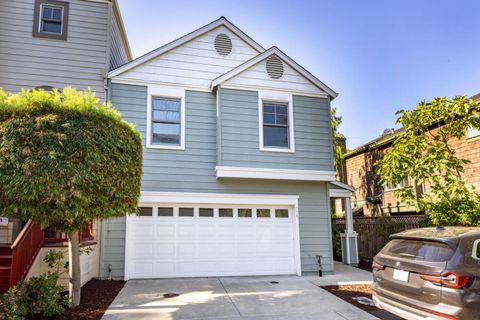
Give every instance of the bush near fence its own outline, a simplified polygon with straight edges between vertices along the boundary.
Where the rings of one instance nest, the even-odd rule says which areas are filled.
[[[358,250],[360,260],[364,260],[371,261],[376,254],[380,251],[389,240],[389,235],[406,230],[416,228],[423,227],[424,215],[409,215],[407,216],[392,216],[370,217],[358,217],[353,219],[354,229],[358,234]],[[333,229],[339,230],[337,229],[345,230],[345,218],[333,218],[332,223]],[[338,241],[333,240],[334,246]],[[334,248],[334,252],[338,251],[338,248]]]

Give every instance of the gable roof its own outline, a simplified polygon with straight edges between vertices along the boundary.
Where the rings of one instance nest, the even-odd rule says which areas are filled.
[[[198,37],[220,26],[224,26],[234,33],[237,36],[247,43],[260,53],[265,51],[265,49],[233,24],[224,17],[223,16],[218,19],[192,32],[156,49],[145,54],[109,72],[107,77],[114,77],[150,60],[155,58],[162,54]]]
[[[292,59],[275,46],[261,53],[255,57],[232,69],[226,73],[220,76],[213,80],[211,84],[211,89],[226,81],[230,79],[267,58],[273,54],[275,54],[278,56],[291,67],[295,70],[301,74],[319,88],[329,94],[332,99],[336,98],[339,94],[329,87]]]

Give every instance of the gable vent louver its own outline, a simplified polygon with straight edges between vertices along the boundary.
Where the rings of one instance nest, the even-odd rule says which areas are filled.
[[[229,36],[223,33],[216,35],[214,42],[214,46],[217,53],[223,56],[225,56],[231,53],[232,49],[232,42]]]
[[[282,77],[284,72],[284,68],[282,60],[276,55],[275,54],[266,59],[266,70],[269,76],[273,79],[278,79]]]

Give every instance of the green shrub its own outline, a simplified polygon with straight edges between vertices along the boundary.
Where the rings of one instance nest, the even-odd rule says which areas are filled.
[[[0,88],[0,216],[14,217],[25,221],[30,219],[44,227],[49,227],[63,232],[78,231],[85,224],[96,218],[107,218],[136,212],[140,190],[142,167],[142,147],[141,136],[132,125],[122,120],[120,113],[109,104],[100,104],[93,92],[81,91],[68,87],[61,91],[46,92],[42,90],[23,91],[17,94],[7,94]]]
[[[24,283],[26,296],[25,298],[28,305],[29,313],[34,319],[35,315],[51,316],[60,314],[65,311],[65,308],[68,304],[68,300],[66,296],[62,295],[63,287],[57,284],[58,280],[58,275],[55,273],[48,272],[37,277],[33,277]]]
[[[25,297],[24,288],[14,287],[8,290],[6,294],[0,295],[0,320],[21,320],[25,319],[28,313],[28,306]]]

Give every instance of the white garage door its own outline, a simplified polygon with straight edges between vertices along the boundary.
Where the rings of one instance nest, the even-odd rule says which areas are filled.
[[[298,274],[298,253],[296,237],[296,220],[291,206],[207,205],[178,204],[174,205],[157,204],[153,205],[144,205],[139,216],[128,216],[127,221],[126,279],[182,277],[219,276],[263,275]]]

